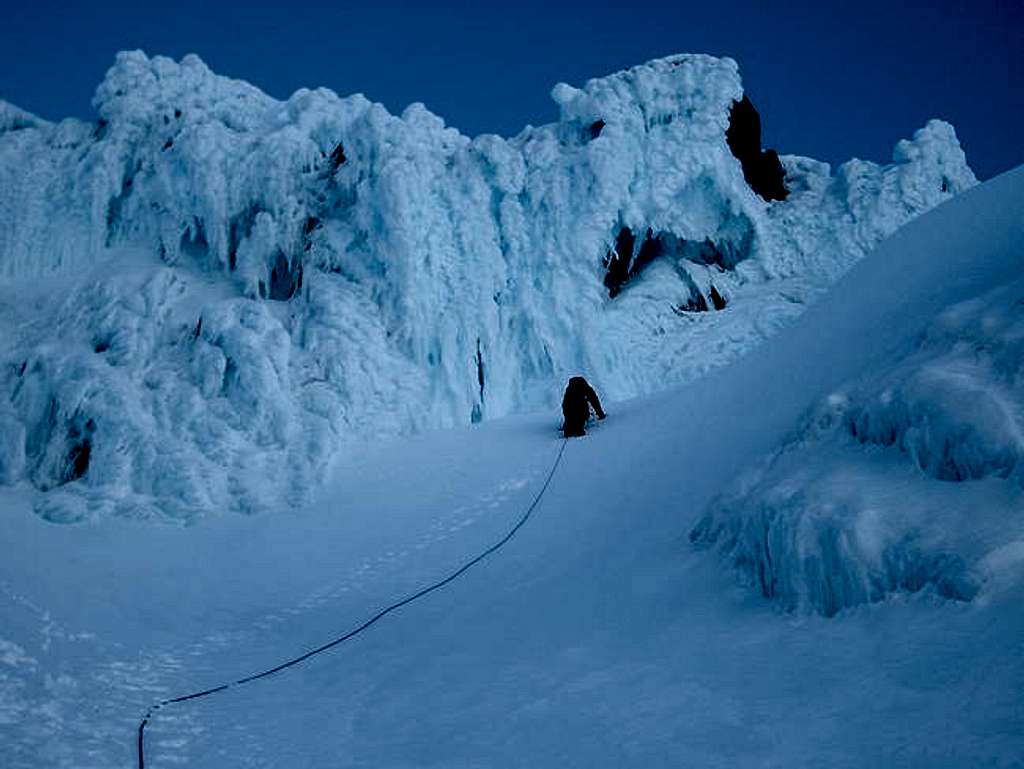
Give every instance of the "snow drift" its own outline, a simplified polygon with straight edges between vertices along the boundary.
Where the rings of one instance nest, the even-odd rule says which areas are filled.
[[[853,160],[836,170],[807,158],[783,155],[784,188],[779,190],[776,160],[751,146],[752,124],[738,130],[729,120],[744,96],[735,61],[704,56],[673,56],[574,87],[559,83],[553,90],[561,120],[506,140],[489,134],[469,140],[417,103],[396,117],[363,97],[303,90],[281,103],[244,83],[213,75],[195,55],[178,62],[122,52],[95,95],[99,121],[50,124],[0,104],[0,314],[14,332],[2,341],[0,479],[48,490],[37,507],[54,521],[103,514],[183,519],[214,509],[259,510],[299,498],[346,439],[464,423],[555,404],[565,376],[584,370],[610,401],[653,391],[729,361],[776,330],[875,244],[908,220],[976,183],[950,126],[936,120],[896,146],[891,166]]]

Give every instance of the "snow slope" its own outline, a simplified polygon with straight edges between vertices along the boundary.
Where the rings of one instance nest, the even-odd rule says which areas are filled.
[[[1024,507],[1014,473],[958,481],[970,494],[977,541],[949,532],[962,558],[1003,564],[965,600],[944,600],[940,590],[905,591],[825,617],[810,613],[780,614],[754,592],[735,588],[732,573],[687,540],[690,529],[739,475],[793,437],[829,394],[886,381],[910,382],[913,355],[946,362],[956,336],[970,347],[981,330],[989,346],[975,361],[991,393],[1018,361],[1012,344],[1022,305],[1004,299],[1024,280],[1024,167],[978,187],[900,230],[787,329],[746,356],[666,394],[609,405],[610,418],[586,438],[572,442],[535,516],[507,547],[446,589],[387,618],[364,635],[279,676],[161,711],[148,730],[148,767],[761,766],[1014,767],[1024,753],[1023,573]],[[28,490],[8,493],[0,581],[4,591],[0,695],[0,755],[5,766],[133,766],[137,718],[153,700],[223,683],[278,662],[354,627],[381,606],[437,578],[499,537],[528,504],[559,450],[553,414],[543,413],[397,441],[372,443],[345,454],[316,504],[288,515],[214,518],[185,529],[106,518],[76,526],[52,526],[32,513]],[[884,456],[872,490],[902,491]],[[876,512],[900,525],[907,521],[890,496]],[[997,322],[974,313],[973,297],[987,297]],[[856,451],[847,452],[854,474],[867,465]],[[960,416],[981,424],[969,407]]]
[[[789,197],[769,204],[751,190],[725,139],[733,103],[744,94],[735,61],[696,55],[674,56],[553,92],[561,119],[506,140],[490,134],[469,140],[417,103],[395,116],[363,97],[303,90],[280,103],[247,84],[217,76],[193,55],[179,62],[135,52],[120,54],[95,95],[99,121],[50,124],[0,103],[0,322],[12,331],[0,341],[0,480],[29,482],[46,493],[38,509],[51,520],[74,521],[105,515],[190,521],[212,511],[273,509],[309,494],[329,459],[354,440],[476,421],[553,406],[566,376],[584,371],[609,398],[622,399],[661,390],[735,358],[766,338],[896,227],[976,183],[950,125],[934,120],[895,148],[892,165],[852,161],[835,170],[805,157],[783,156]]]

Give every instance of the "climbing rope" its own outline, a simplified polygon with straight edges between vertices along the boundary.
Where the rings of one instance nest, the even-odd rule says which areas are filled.
[[[501,539],[445,577],[382,609],[357,627],[322,645],[269,669],[208,689],[159,701],[148,708],[139,723],[137,737],[138,769],[144,769],[145,764],[144,747],[144,732],[147,725],[159,710],[169,705],[198,699],[261,679],[282,671],[330,649],[362,633],[390,613],[427,595],[447,585],[508,543],[528,520],[540,502],[548,488],[562,459],[568,440],[563,439],[560,449],[543,484],[524,513]]]

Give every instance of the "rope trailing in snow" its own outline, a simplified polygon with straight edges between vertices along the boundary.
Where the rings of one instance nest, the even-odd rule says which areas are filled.
[[[138,769],[144,769],[145,764],[144,749],[144,729],[159,710],[166,706],[204,697],[267,677],[291,667],[328,650],[362,633],[390,613],[427,595],[447,585],[508,543],[528,520],[540,502],[548,488],[562,459],[568,440],[564,438],[560,449],[543,484],[522,516],[501,539],[442,579],[386,607],[352,630],[320,646],[269,669],[208,689],[173,698],[162,700],[150,706],[139,723],[137,739],[138,759]]]

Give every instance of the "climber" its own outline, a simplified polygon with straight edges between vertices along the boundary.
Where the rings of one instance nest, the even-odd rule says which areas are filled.
[[[590,407],[592,406],[599,420],[605,419],[606,415],[595,392],[583,376],[575,376],[570,378],[563,397],[562,406],[564,421],[562,430],[565,437],[577,437],[585,435],[585,426],[590,416]]]

